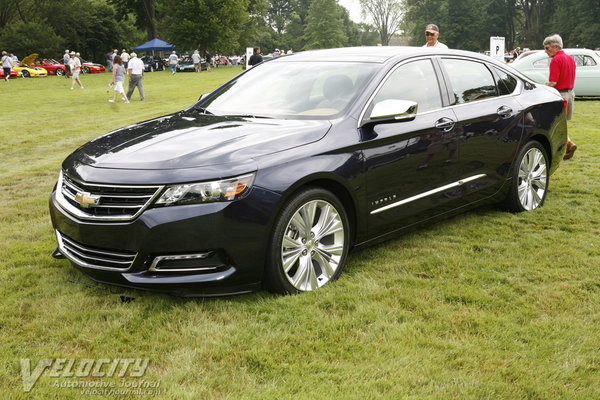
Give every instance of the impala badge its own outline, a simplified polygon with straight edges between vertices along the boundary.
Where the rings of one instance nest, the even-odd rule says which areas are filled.
[[[97,206],[99,202],[100,198],[100,196],[96,196],[89,193],[86,193],[78,192],[76,196],[75,195],[75,200],[84,208],[88,208]]]

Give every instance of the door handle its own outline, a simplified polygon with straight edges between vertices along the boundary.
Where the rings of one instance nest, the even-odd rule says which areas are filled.
[[[498,108],[497,113],[501,118],[508,118],[513,115],[513,109],[507,106],[500,106],[502,107]]]
[[[449,118],[445,117],[436,121],[435,126],[437,128],[443,131],[443,132],[447,132],[451,131],[454,127],[456,122]]]

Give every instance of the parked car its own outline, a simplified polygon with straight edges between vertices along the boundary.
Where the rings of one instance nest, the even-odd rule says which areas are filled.
[[[159,56],[146,55],[141,57],[141,59],[144,63],[145,72],[151,72],[165,69],[165,63]]]
[[[44,77],[48,75],[47,71],[43,68],[39,66],[32,65],[36,59],[38,55],[34,53],[29,55],[21,60],[18,66],[13,67],[13,71],[15,71],[18,76],[27,77]]]
[[[103,65],[84,60],[82,63],[81,70],[82,73],[102,73],[106,72],[106,68]]]
[[[557,169],[566,149],[567,127],[563,100],[555,89],[534,83],[511,67],[484,56],[466,51],[387,46],[305,51],[263,63],[236,76],[185,110],[120,128],[87,143],[66,157],[50,200],[50,213],[58,245],[54,257],[65,257],[96,281],[187,296],[243,293],[265,287],[275,292],[290,293],[314,290],[341,276],[350,248],[366,245],[422,224],[487,203],[501,202],[513,212],[533,210],[544,205],[551,174]]]
[[[57,61],[53,59],[43,59],[40,63],[35,65],[43,68],[47,71],[48,75],[51,75],[64,76],[65,72],[65,68],[64,64],[60,63]]]
[[[11,70],[10,74],[9,79],[13,79],[18,77],[18,76],[17,72],[11,69]],[[3,68],[0,68],[0,79],[4,79],[5,77]]]
[[[576,68],[576,74],[574,90],[576,96],[589,96],[591,97],[600,96],[600,55],[596,52],[592,50],[575,48],[576,49],[563,49],[565,53],[571,56],[575,60]],[[523,53],[511,65],[516,69],[534,81],[540,83],[547,83],[549,76],[549,66],[551,58],[542,50],[536,50]]]
[[[192,59],[191,56],[182,56],[177,67],[177,71],[180,72],[195,72],[195,67]],[[207,64],[205,60],[206,59],[201,59],[200,63],[201,65],[201,71],[203,70],[207,70]]]

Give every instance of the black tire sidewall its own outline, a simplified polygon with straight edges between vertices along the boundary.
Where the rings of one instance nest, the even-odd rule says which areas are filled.
[[[292,294],[300,292],[287,279],[283,270],[281,259],[281,248],[284,234],[291,219],[298,209],[310,201],[321,200],[328,202],[335,208],[342,221],[344,228],[344,249],[339,264],[338,268],[335,273],[325,285],[339,277],[344,267],[350,246],[350,225],[346,210],[341,202],[334,194],[324,189],[311,187],[303,190],[292,196],[290,200],[284,205],[274,223],[271,236],[267,250],[267,264],[265,268],[265,284],[267,289],[274,292],[285,294]]]
[[[511,171],[511,180],[509,192],[505,201],[505,205],[509,211],[513,212],[534,211],[532,210],[526,210],[522,205],[519,199],[518,193],[519,177],[519,172],[520,166],[527,152],[533,148],[539,150],[542,154],[544,158],[547,171],[546,184],[543,196],[539,205],[534,210],[543,206],[548,191],[550,174],[549,176],[549,170],[550,166],[548,156],[546,150],[542,144],[535,140],[531,140],[523,146],[517,155],[515,162]]]

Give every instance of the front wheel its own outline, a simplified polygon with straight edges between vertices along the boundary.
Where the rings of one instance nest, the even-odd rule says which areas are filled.
[[[63,76],[65,73],[63,69],[62,68],[58,68],[57,70],[56,68],[56,75],[59,76]]]
[[[284,294],[315,290],[338,278],[344,266],[350,245],[350,229],[348,217],[342,203],[329,191],[319,188],[308,188],[295,195],[283,208],[276,221],[268,250],[269,254],[266,270],[265,282],[269,290]]]
[[[542,144],[536,141],[530,141],[520,150],[518,154],[512,169],[512,177],[509,192],[505,201],[505,205],[510,211],[515,212],[530,211],[541,207],[544,203],[549,183],[548,157],[545,149]]]

